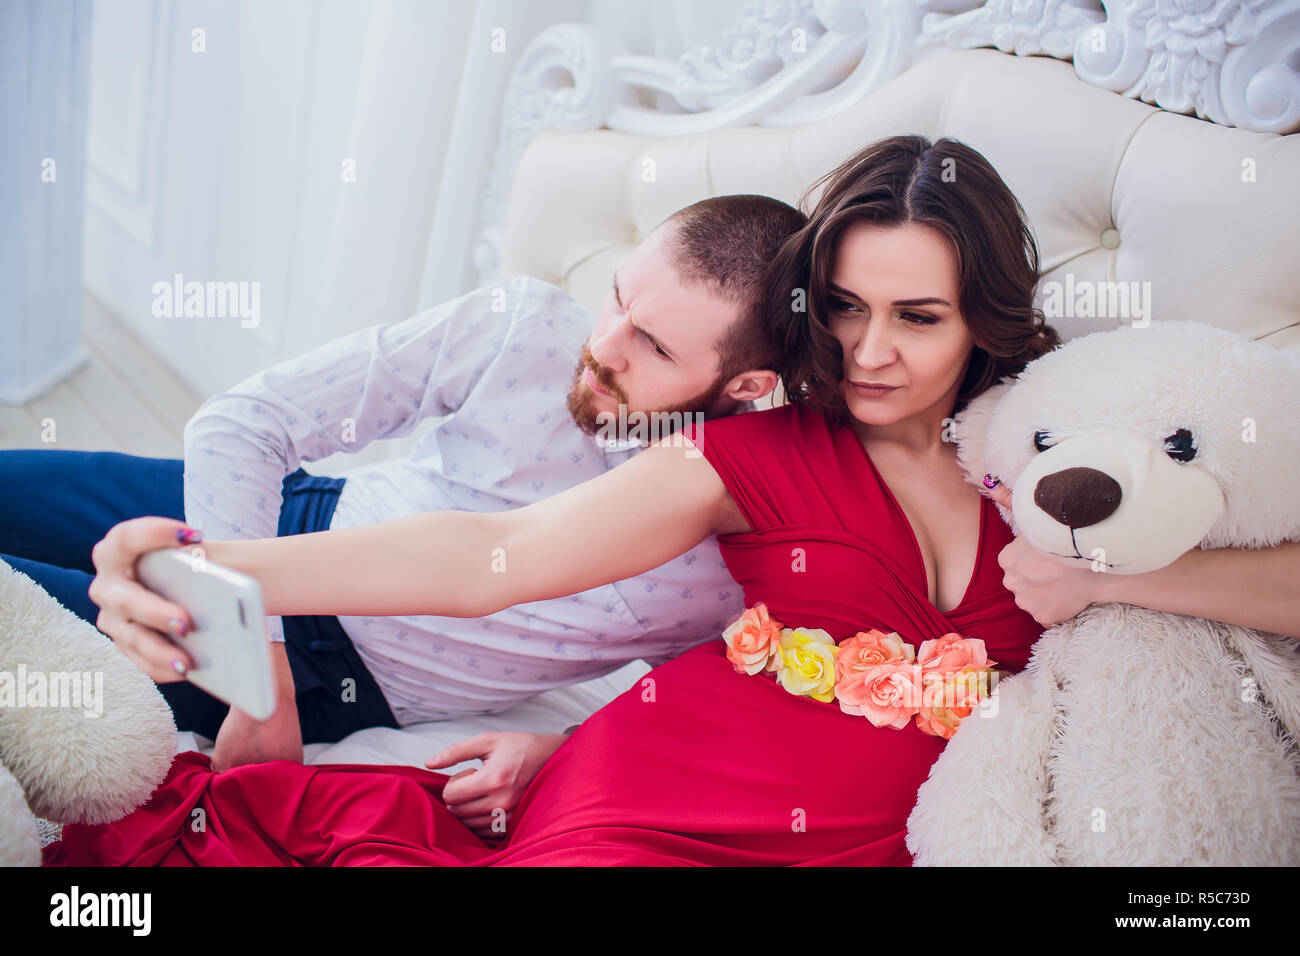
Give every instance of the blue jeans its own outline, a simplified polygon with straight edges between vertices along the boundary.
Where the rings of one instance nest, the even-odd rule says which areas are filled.
[[[117,522],[153,514],[183,520],[183,460],[156,459],[111,452],[90,452],[48,449],[0,450],[0,558],[38,583],[73,613],[94,625],[100,612],[87,593],[95,571],[90,555],[92,547]],[[390,707],[335,616],[283,616],[286,651],[293,677],[304,743],[335,742],[355,730],[371,726],[398,727]],[[284,479],[278,536],[327,530],[345,479],[310,475],[301,468]],[[159,685],[180,727],[214,739],[229,706],[183,680]],[[343,680],[355,681],[355,700],[343,700]]]

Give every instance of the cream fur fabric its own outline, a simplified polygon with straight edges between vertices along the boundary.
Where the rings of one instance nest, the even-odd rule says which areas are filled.
[[[32,813],[52,821],[97,823],[118,819],[146,801],[168,770],[175,752],[176,729],[169,709],[153,682],[129,662],[102,633],[61,606],[31,579],[0,560],[0,740],[0,865],[24,865],[39,861],[39,841]]]
[[[0,865],[11,866],[39,866],[41,862],[41,845],[38,834],[37,821],[28,808],[22,787],[18,781],[0,764]]]
[[[1001,682],[984,712],[967,719],[932,768],[909,819],[908,846],[918,865],[1298,865],[1300,856],[1300,641],[1174,614],[1112,604],[1095,606],[1044,633],[1025,672]],[[1083,336],[1032,363],[1014,383],[1002,383],[970,404],[955,424],[961,463],[973,482],[992,472],[1013,488],[1011,526],[1043,551],[1102,573],[1135,573],[1172,562],[1193,543],[1208,548],[1261,546],[1300,539],[1300,363],[1293,355],[1201,323],[1168,322]]]

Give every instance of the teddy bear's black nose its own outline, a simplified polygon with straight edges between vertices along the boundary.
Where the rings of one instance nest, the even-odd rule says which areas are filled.
[[[1122,496],[1120,485],[1106,473],[1086,467],[1073,467],[1044,476],[1037,482],[1034,493],[1035,504],[1052,518],[1072,529],[1096,524],[1112,514],[1119,506]]]

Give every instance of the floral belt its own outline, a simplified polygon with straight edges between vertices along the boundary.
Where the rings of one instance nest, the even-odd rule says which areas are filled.
[[[776,682],[793,694],[828,702],[836,700],[844,713],[864,717],[875,726],[902,729],[914,718],[917,727],[926,733],[949,740],[966,717],[988,699],[1000,676],[987,656],[984,641],[951,633],[923,642],[918,651],[893,631],[887,634],[876,629],[860,632],[839,644],[823,629],[787,627],[770,616],[764,602],[747,609],[721,634],[728,647],[727,656],[738,672],[750,675],[775,674]]]

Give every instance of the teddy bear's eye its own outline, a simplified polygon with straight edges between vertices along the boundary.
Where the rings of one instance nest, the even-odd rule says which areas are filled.
[[[1048,443],[1052,435],[1046,430],[1039,430],[1034,433],[1033,440],[1033,445],[1036,450],[1040,452],[1047,450],[1052,445]]]
[[[1164,440],[1165,453],[1172,459],[1182,462],[1192,461],[1196,454],[1196,450],[1194,446],[1192,433],[1187,428],[1180,428]]]

